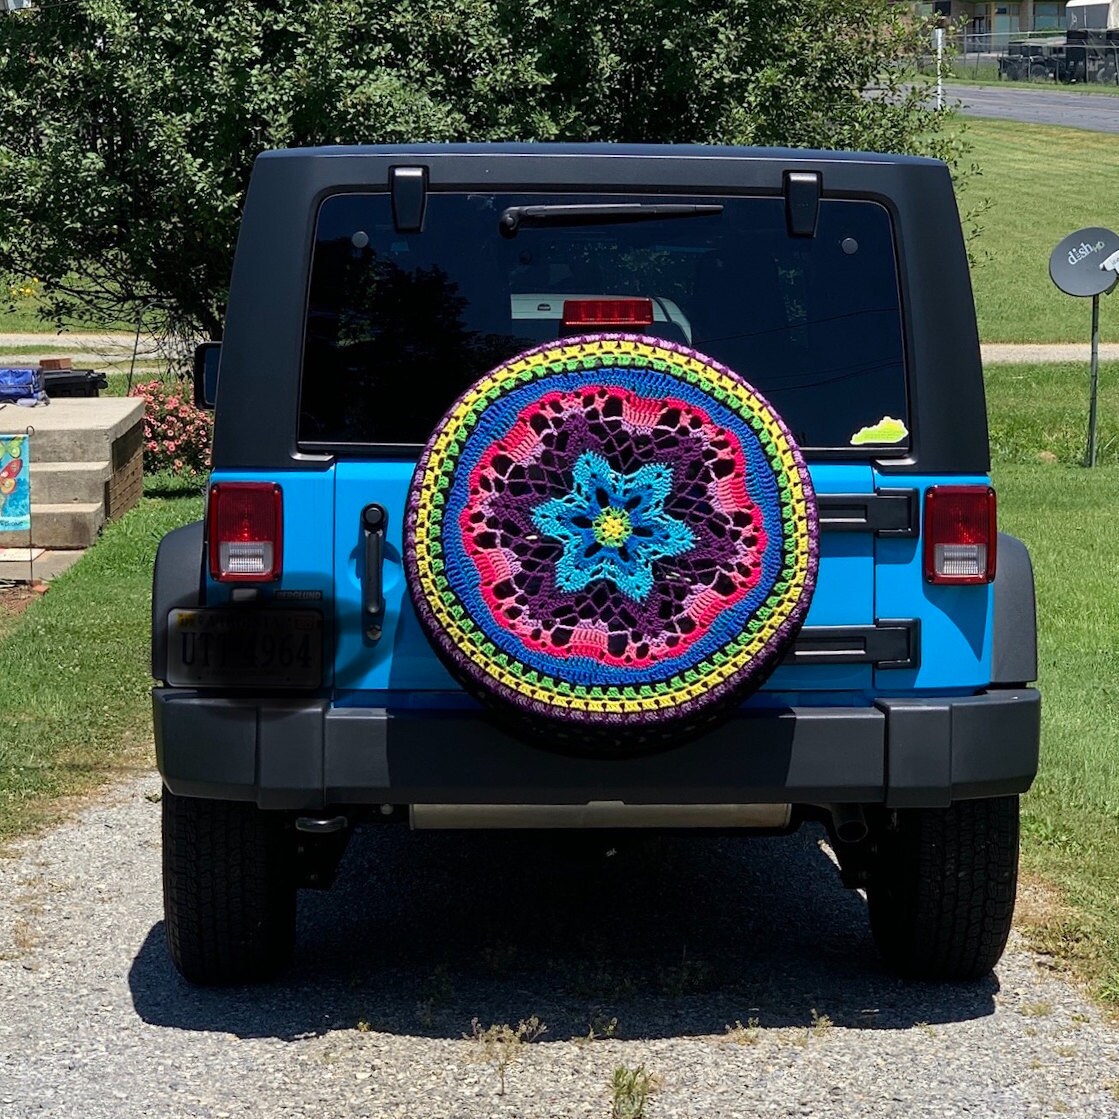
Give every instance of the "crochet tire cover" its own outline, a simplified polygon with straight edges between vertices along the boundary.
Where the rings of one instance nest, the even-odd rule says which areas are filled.
[[[611,754],[671,744],[710,723],[760,685],[780,661],[804,620],[815,585],[818,561],[816,504],[807,467],[788,429],[769,403],[736,373],[696,351],[645,336],[610,334],[570,338],[529,349],[481,378],[451,406],[419,458],[408,497],[404,558],[410,591],[420,623],[441,659],[466,689],[517,722],[520,733],[543,746]]]

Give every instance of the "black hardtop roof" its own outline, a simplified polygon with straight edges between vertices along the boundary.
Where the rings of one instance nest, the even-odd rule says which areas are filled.
[[[817,172],[822,199],[870,201],[887,207],[893,226],[905,330],[912,439],[910,456],[880,460],[882,472],[985,473],[989,458],[980,356],[968,263],[949,170],[940,160],[886,154],[692,145],[520,144],[405,144],[276,150],[258,157],[247,195],[231,284],[223,344],[212,462],[221,469],[322,469],[330,459],[300,449],[297,428],[308,277],[320,204],[332,194],[389,190],[394,167],[423,164],[426,190],[438,191],[590,192],[779,196],[787,190],[789,170]]]
[[[685,144],[559,143],[500,142],[493,143],[424,143],[341,145],[266,150],[258,158],[262,160],[301,160],[363,156],[378,158],[498,155],[539,157],[549,155],[607,157],[659,157],[677,159],[776,160],[783,162],[835,162],[908,166],[945,166],[941,160],[901,154],[797,148]]]

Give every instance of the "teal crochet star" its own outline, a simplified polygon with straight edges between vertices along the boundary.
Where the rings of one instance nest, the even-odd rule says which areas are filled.
[[[581,455],[573,469],[572,493],[540,503],[532,512],[533,520],[542,533],[562,541],[563,552],[556,566],[556,583],[559,590],[571,592],[583,591],[594,579],[607,579],[633,600],[642,601],[653,587],[652,564],[659,559],[678,556],[694,546],[694,535],[685,523],[665,512],[664,503],[672,487],[672,468],[661,464],[648,464],[629,474],[616,473],[602,456],[588,451]]]

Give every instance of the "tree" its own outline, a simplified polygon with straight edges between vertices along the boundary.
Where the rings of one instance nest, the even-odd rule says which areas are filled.
[[[134,321],[139,314],[175,333],[219,337],[242,196],[256,154],[272,147],[416,140],[586,140],[771,144],[958,155],[946,118],[928,110],[926,87],[904,85],[921,33],[901,6],[886,0],[631,0],[613,5],[594,0],[141,0],[40,0],[29,9],[0,16],[0,274],[42,280],[45,315],[60,323],[72,317],[99,323]]]

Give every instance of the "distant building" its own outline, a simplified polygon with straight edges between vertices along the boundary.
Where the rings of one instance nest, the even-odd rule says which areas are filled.
[[[953,24],[963,24],[967,50],[986,49],[997,50],[1004,47],[1009,37],[1023,32],[1060,31],[1064,29],[1065,0],[934,0],[917,4],[916,9],[923,15],[941,14],[949,18]]]

